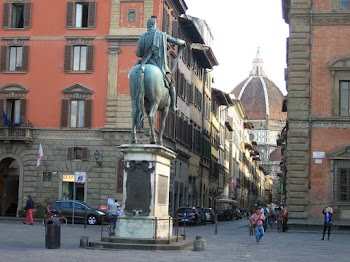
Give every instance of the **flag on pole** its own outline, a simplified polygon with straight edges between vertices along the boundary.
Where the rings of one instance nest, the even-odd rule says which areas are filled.
[[[43,157],[43,149],[41,144],[40,142],[38,155],[37,162],[37,167],[40,166],[40,162],[42,157]]]

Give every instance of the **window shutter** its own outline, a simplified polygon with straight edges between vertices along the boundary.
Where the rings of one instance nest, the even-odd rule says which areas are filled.
[[[10,16],[10,8],[11,4],[9,3],[4,3],[3,18],[3,28],[6,29],[10,27],[9,14]]]
[[[74,147],[73,149],[73,147],[67,147],[67,160],[73,160]]]
[[[31,10],[32,4],[30,3],[25,3],[24,10],[24,27],[25,29],[29,29],[31,25]]]
[[[61,128],[69,127],[68,126],[68,114],[69,100],[67,99],[63,99],[62,102],[61,120]]]
[[[20,123],[25,123],[26,119],[26,99],[21,99],[20,102]]]
[[[89,128],[93,127],[92,126],[92,100],[88,99],[89,100],[85,100],[85,112],[84,127]]]
[[[89,28],[93,28],[95,27],[96,15],[96,2],[90,2],[89,5],[88,23],[88,25]]]
[[[64,63],[64,71],[66,72],[70,72],[71,70],[71,64],[72,50],[73,46],[69,45],[67,45],[65,46]]]
[[[75,27],[73,25],[74,17],[73,13],[74,3],[72,2],[68,2],[67,5],[67,11],[66,22],[66,26],[67,28],[71,28]]]
[[[6,46],[2,46],[1,49],[0,68],[0,72],[6,72],[7,70],[7,59],[8,47]]]
[[[0,126],[3,125],[3,118],[2,113],[4,110],[4,100],[2,99],[0,99]]]
[[[88,160],[89,155],[89,151],[87,147],[83,147],[82,150],[82,160]]]
[[[22,67],[21,71],[28,72],[29,60],[29,46],[23,46],[22,61]]]
[[[87,45],[87,58],[86,71],[92,72],[93,71],[94,57],[94,47],[93,45],[89,45],[88,47]]]

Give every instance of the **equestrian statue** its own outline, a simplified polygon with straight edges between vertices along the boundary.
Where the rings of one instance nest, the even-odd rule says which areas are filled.
[[[165,126],[166,119],[170,108],[175,111],[176,109],[176,94],[172,75],[179,58],[186,45],[185,41],[168,35],[158,30],[156,24],[156,17],[152,16],[147,23],[147,31],[140,36],[137,45],[136,56],[141,58],[134,67],[130,70],[130,93],[132,101],[132,119],[131,144],[137,143],[136,133],[136,129],[143,127],[144,115],[145,110],[149,119],[150,131],[150,144],[157,144],[155,136],[154,123],[154,118],[157,111],[160,111],[160,125],[158,137],[158,144],[162,146],[162,138]],[[167,42],[174,44],[179,46],[177,57],[170,70],[168,66],[167,55]]]

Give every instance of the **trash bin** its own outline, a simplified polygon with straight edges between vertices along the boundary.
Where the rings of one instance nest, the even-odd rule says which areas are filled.
[[[47,221],[46,226],[45,246],[45,248],[50,249],[55,249],[60,248],[60,229],[61,231],[59,220],[56,218],[54,217]]]

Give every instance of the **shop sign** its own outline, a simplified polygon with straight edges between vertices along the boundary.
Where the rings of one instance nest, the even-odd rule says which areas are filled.
[[[86,172],[74,172],[75,174],[75,182],[80,183],[85,183],[86,181]]]
[[[63,174],[63,181],[66,182],[74,182],[75,180],[75,175],[73,174]]]

